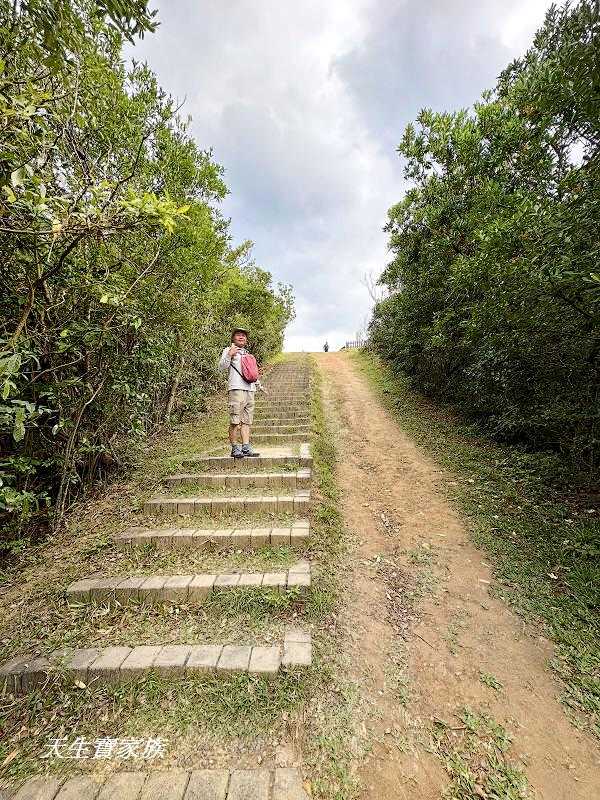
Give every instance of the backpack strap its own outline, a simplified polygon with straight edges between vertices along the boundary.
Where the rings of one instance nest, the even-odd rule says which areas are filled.
[[[231,359],[230,364],[230,369],[233,368],[236,372],[242,379],[242,380],[250,386],[252,385],[252,382],[247,381],[242,374],[233,363],[233,359]]]

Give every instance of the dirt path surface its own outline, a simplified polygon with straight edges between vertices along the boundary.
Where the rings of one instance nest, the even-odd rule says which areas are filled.
[[[338,475],[346,524],[356,539],[344,605],[344,620],[354,680],[359,684],[367,736],[373,741],[368,756],[356,767],[363,786],[362,799],[379,800],[440,798],[451,779],[427,744],[435,719],[461,730],[456,716],[464,706],[489,714],[512,735],[511,759],[522,765],[535,800],[591,800],[600,796],[600,754],[597,743],[571,725],[557,697],[561,689],[546,666],[553,647],[488,592],[492,577],[484,555],[470,543],[466,527],[443,494],[443,483],[450,478],[422,453],[384,409],[347,354],[333,352],[316,357],[323,379],[325,408],[334,429],[340,430]],[[495,688],[481,678],[491,674],[501,686]]]

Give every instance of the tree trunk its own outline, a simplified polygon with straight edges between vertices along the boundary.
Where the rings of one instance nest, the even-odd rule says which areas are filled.
[[[178,359],[176,368],[173,376],[164,414],[164,421],[168,423],[170,420],[180,382],[185,362],[183,355],[180,355]]]

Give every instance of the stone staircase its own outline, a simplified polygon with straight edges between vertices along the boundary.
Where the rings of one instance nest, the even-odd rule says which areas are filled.
[[[180,551],[179,558],[200,550],[248,550],[284,546],[302,552],[310,535],[309,511],[312,458],[307,440],[310,432],[310,377],[307,364],[298,360],[274,366],[265,382],[266,393],[258,395],[252,441],[261,454],[258,458],[233,460],[226,449],[186,457],[177,473],[164,476],[162,491],[144,502],[139,525],[120,532],[115,539],[115,547],[131,551],[141,547]],[[286,625],[281,643],[241,645],[229,642],[151,645],[136,642],[123,646],[65,649],[43,654],[23,654],[0,666],[0,689],[16,695],[40,687],[54,671],[85,684],[121,685],[153,674],[177,681],[207,672],[214,676],[244,673],[270,680],[289,670],[301,670],[312,665],[311,633],[299,627]],[[22,786],[0,790],[0,796],[20,800],[92,800],[111,797],[117,800],[243,800],[307,800],[297,769],[258,770],[226,770],[122,772],[102,780],[85,775],[65,780],[34,778]],[[207,604],[216,594],[234,595],[242,591],[285,593],[301,600],[311,589],[311,563],[301,558],[294,564],[267,572],[242,570],[206,573],[83,576],[66,589],[67,602],[83,604],[163,604],[192,608]]]

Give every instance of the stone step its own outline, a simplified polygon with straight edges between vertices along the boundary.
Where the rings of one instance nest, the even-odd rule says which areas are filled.
[[[293,418],[280,418],[260,417],[254,419],[254,428],[259,427],[273,426],[277,427],[282,426],[291,427],[301,429],[292,432],[304,432],[305,427],[311,428],[311,420],[303,418],[300,421]]]
[[[297,417],[306,416],[309,411],[307,401],[297,405],[292,405],[283,402],[275,404],[269,403],[256,405],[255,410],[255,417],[278,416],[283,415]]]
[[[280,415],[255,417],[254,421],[254,425],[260,424],[263,425],[269,424],[282,425],[310,425],[311,421],[311,417],[307,415],[299,416],[295,417],[290,415],[280,414]]]
[[[279,375],[274,373],[270,373],[265,375],[263,380],[261,382],[266,384],[287,386],[288,385],[294,385],[309,386],[311,382],[310,376],[306,375]]]
[[[222,472],[226,470],[255,472],[259,470],[274,469],[281,467],[292,467],[301,468],[312,467],[312,459],[309,442],[302,442],[299,447],[286,446],[261,448],[261,455],[257,458],[232,458],[228,451],[212,455],[208,453],[199,453],[195,455],[188,455],[183,462],[184,467],[194,466],[203,472],[215,471]]]
[[[295,520],[289,527],[249,527],[206,529],[184,528],[170,528],[166,529],[141,527],[131,527],[116,538],[115,543],[121,549],[152,545],[161,550],[216,549],[226,548],[243,549],[255,549],[268,546],[278,547],[282,546],[303,547],[310,536],[310,525],[307,519]]]
[[[245,646],[225,644],[183,645],[170,645],[94,648],[55,651],[49,657],[28,655],[15,658],[0,667],[0,687],[14,694],[24,693],[45,682],[49,673],[60,672],[85,683],[120,684],[153,672],[167,678],[177,678],[203,673],[229,674],[234,673],[248,673],[266,677],[275,677],[282,669],[311,666],[312,660],[311,633],[294,628],[287,628],[282,646]]]
[[[281,404],[256,406],[254,415],[255,423],[257,419],[268,417],[267,418],[284,416],[295,419],[299,417],[306,417],[309,411],[307,404],[305,403],[297,407],[291,407],[283,403]]]
[[[305,393],[309,392],[311,387],[309,382],[291,382],[287,383],[281,382],[261,382],[261,384],[267,393],[291,393],[289,392]]]
[[[270,405],[283,405],[290,408],[304,408],[305,412],[309,401],[309,396],[304,394],[297,396],[275,396],[262,393],[258,393],[255,398],[255,408],[259,408],[266,407]]]
[[[0,789],[0,800],[158,800],[252,800],[309,800],[299,770],[292,768],[276,768],[272,770],[266,769],[238,770],[218,769],[185,771],[181,769],[142,771],[122,771],[105,775],[95,774],[84,774],[69,778],[42,776],[32,778],[20,786],[14,785],[4,790]]]
[[[283,392],[274,393],[270,392],[268,393],[259,395],[259,397],[255,398],[255,402],[284,403],[308,403],[308,394],[304,392],[291,393]]]
[[[279,411],[277,411],[272,415],[275,417],[291,417],[296,420],[299,417],[305,417],[309,416],[309,411],[305,402],[300,408],[284,408]],[[254,419],[261,414],[264,416],[269,410],[269,405],[264,406],[258,405],[254,407]]]
[[[286,376],[269,374],[271,375],[265,375],[261,381],[264,385],[279,386],[296,386],[307,387],[311,385],[311,379],[306,376]]]
[[[201,604],[214,592],[229,592],[247,589],[259,589],[266,588],[281,592],[294,591],[304,595],[311,586],[311,575],[310,562],[301,561],[287,569],[269,572],[179,575],[151,575],[141,576],[88,578],[74,582],[67,589],[68,599],[80,602],[118,602],[122,604],[133,601],[137,601],[153,605],[161,603],[169,603],[178,605]]]
[[[145,514],[178,516],[201,513],[213,517],[217,517],[233,513],[237,514],[261,512],[302,514],[308,511],[310,500],[309,490],[297,490],[294,494],[284,495],[253,496],[245,497],[243,495],[204,497],[154,497],[144,502],[143,510]]]
[[[306,414],[299,414],[295,416],[292,414],[288,414],[284,411],[272,411],[267,408],[254,416],[254,425],[270,425],[271,423],[275,425],[310,425],[312,421],[311,417],[306,416]]]
[[[252,443],[256,445],[263,444],[282,444],[290,442],[302,442],[306,440],[307,436],[306,432],[294,433],[260,433],[252,432]]]
[[[165,477],[162,482],[169,486],[194,483],[200,486],[213,487],[239,488],[262,487],[286,487],[291,489],[304,488],[309,488],[311,480],[311,471],[309,467],[294,471],[245,473],[230,472],[180,473]]]
[[[280,403],[301,404],[308,405],[310,401],[310,396],[308,392],[289,393],[284,391],[282,392],[261,394],[255,398],[255,404],[270,403]]]
[[[299,428],[301,429],[293,432],[306,432],[302,429],[308,427],[310,430],[312,421],[313,420],[303,419],[299,421],[293,418],[287,418],[255,417],[253,428],[259,427],[272,426],[278,427],[283,426]],[[306,440],[310,439],[307,435]]]
[[[263,421],[257,421],[252,428],[252,436],[273,433],[279,434],[300,433],[307,435],[310,431],[310,424],[267,424]]]
[[[263,383],[261,384],[267,394],[300,394],[305,395],[310,389],[310,383]]]

